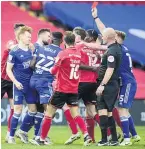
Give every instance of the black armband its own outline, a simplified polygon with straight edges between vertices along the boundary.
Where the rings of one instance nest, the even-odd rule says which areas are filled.
[[[93,19],[95,20],[100,17],[98,17],[98,16]]]

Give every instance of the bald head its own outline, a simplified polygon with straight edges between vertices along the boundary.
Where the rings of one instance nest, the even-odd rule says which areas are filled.
[[[116,33],[114,29],[112,28],[107,28],[103,31],[102,36],[103,34],[103,42],[106,43],[115,41]]]

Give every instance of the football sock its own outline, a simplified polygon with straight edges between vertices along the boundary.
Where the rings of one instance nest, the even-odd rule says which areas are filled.
[[[10,114],[8,120],[8,131],[10,131],[11,121],[14,111],[14,109],[11,109]]]
[[[64,114],[66,118],[68,124],[72,132],[72,134],[77,134],[78,132],[77,126],[74,119],[73,118],[71,114],[70,109],[68,109],[64,111]]]
[[[120,119],[119,113],[117,109],[118,108],[114,108],[112,112],[114,120],[115,120],[118,126],[122,129],[122,127]]]
[[[83,134],[88,133],[87,130],[86,124],[85,123],[82,117],[80,116],[76,116],[74,119],[76,123],[79,127]]]
[[[122,129],[124,136],[124,138],[130,138],[129,135],[129,124],[128,117],[122,116],[119,118],[121,119]]]
[[[41,125],[42,120],[44,116],[44,113],[37,112],[37,113],[34,118],[34,126],[35,136],[37,136]]]
[[[100,117],[100,126],[102,138],[101,140],[105,142],[107,142],[107,135],[108,121],[108,116],[104,115],[98,117]]]
[[[129,124],[129,130],[132,135],[132,136],[136,136],[137,135],[137,131],[136,133],[134,122],[133,119],[131,115],[130,114],[128,118]]]
[[[28,132],[32,127],[34,124],[34,118],[36,114],[36,112],[32,112],[28,111],[24,118],[22,123],[20,127],[20,131],[21,130],[25,132]]]
[[[14,137],[15,133],[16,130],[18,125],[18,121],[21,115],[21,114],[14,113],[11,120],[10,131],[10,136],[13,137]]]
[[[91,138],[93,142],[95,142],[94,131],[95,126],[95,122],[93,118],[91,117],[86,117],[86,120],[88,133]]]
[[[41,136],[40,138],[43,140],[45,140],[45,139],[47,136],[51,126],[52,118],[47,116],[45,116],[43,122],[42,123]]]
[[[118,141],[117,136],[116,126],[113,116],[109,117],[108,118],[108,126],[110,129],[112,137],[112,141]]]

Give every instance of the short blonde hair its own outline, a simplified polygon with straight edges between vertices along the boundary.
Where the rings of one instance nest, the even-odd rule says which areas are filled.
[[[116,30],[115,29],[117,36],[118,36],[124,41],[126,37],[126,33],[122,31]]]
[[[31,35],[32,31],[32,28],[28,26],[24,26],[19,29],[18,30],[16,36],[16,37],[18,40],[20,35],[26,33],[24,32],[29,32]]]

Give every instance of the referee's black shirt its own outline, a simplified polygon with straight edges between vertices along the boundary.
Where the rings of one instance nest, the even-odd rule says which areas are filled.
[[[112,76],[109,81],[114,80],[118,80],[119,76],[119,70],[121,62],[122,54],[121,50],[121,46],[117,43],[114,43],[110,45],[109,44],[108,49],[104,54],[102,58],[102,60],[99,71],[99,75],[98,80],[103,80],[105,73],[108,67],[109,68],[114,68],[114,71]]]

